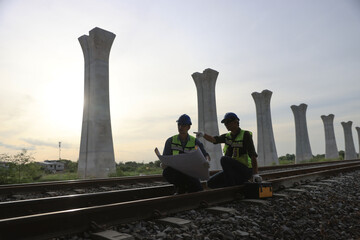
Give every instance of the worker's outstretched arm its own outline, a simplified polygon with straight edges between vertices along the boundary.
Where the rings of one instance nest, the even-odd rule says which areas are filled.
[[[193,132],[195,133],[197,138],[204,137],[204,139],[205,139],[210,142],[215,143],[216,143],[216,141],[214,137],[209,135],[205,133],[200,131],[201,132]]]

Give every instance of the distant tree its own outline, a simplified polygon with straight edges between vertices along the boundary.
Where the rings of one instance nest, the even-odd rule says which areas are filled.
[[[145,175],[159,174],[162,170],[160,167],[160,161],[151,162],[147,163],[141,162],[130,161],[128,162],[121,162],[117,164],[116,169],[116,173],[111,175],[113,177],[118,176],[126,176]]]
[[[7,154],[0,154],[0,162],[7,163],[5,162],[9,162],[10,156]]]
[[[287,154],[284,156],[280,156],[279,159],[279,164],[294,164],[295,162],[295,155],[293,154]]]
[[[325,159],[325,154],[318,154],[315,156],[313,156],[313,160],[316,160]]]
[[[14,155],[2,154],[0,156],[1,161],[5,163],[5,167],[0,167],[0,182],[2,183],[29,182],[41,178],[41,173],[39,164],[33,162],[33,157],[29,154],[28,154],[26,149],[23,149],[22,151]]]
[[[24,166],[23,172],[25,173],[25,179],[26,179],[31,182],[32,182],[41,178],[42,176],[41,166],[38,163],[34,162],[30,162]]]
[[[342,150],[339,151],[339,156],[342,161],[345,157],[345,152]]]
[[[286,154],[287,159],[290,160],[295,160],[295,154]]]
[[[139,166],[143,165],[143,163],[138,163],[134,161],[128,161],[130,162],[126,162],[124,163],[122,162],[118,164],[118,166],[121,170],[123,172],[129,172],[136,171]]]
[[[293,154],[286,154],[285,156],[281,156],[280,155],[279,160],[294,161],[295,159],[295,155]]]
[[[11,176],[14,171],[11,171],[11,165],[10,160],[11,156],[7,154],[0,154],[0,164],[1,162],[0,169],[0,184],[4,184],[8,182],[11,177]]]
[[[69,172],[74,173],[72,172],[77,172],[78,163],[76,162],[71,161],[71,160],[62,159],[58,161],[64,163],[64,170],[65,172]]]
[[[160,160],[156,160],[154,164],[155,164],[156,167],[160,167],[161,161]]]
[[[21,172],[26,164],[30,163],[34,158],[29,154],[28,154],[26,149],[21,149],[23,150],[19,153],[15,155],[11,158],[11,162],[15,164],[18,171],[18,180],[20,183],[21,177]]]

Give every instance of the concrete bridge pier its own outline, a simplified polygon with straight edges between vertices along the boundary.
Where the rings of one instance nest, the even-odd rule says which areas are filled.
[[[257,125],[258,147],[257,146],[258,157],[257,159],[259,166],[268,166],[274,164],[279,164],[274,137],[271,118],[270,102],[272,94],[271,90],[264,90],[260,93],[256,92],[252,92],[252,96],[255,102],[256,108],[257,121]]]
[[[325,133],[325,158],[328,159],[338,159],[339,157],[339,155],[335,137],[334,128],[333,124],[334,116],[333,114],[329,114],[328,116],[322,115],[321,117],[323,121]]]
[[[98,28],[94,28],[89,32],[89,36],[83,35],[78,39],[82,48],[84,57],[85,65],[84,92],[84,105],[80,149],[78,165],[78,176],[81,178],[103,178],[116,171],[116,167],[114,155],[110,115],[109,96],[109,60],[110,50],[116,34]]]
[[[355,147],[353,139],[352,130],[352,121],[347,121],[349,122],[341,122],[342,126],[343,126],[345,143],[345,156],[344,160],[350,160],[358,158],[355,150]]]
[[[293,112],[295,120],[296,145],[296,154],[295,159],[296,163],[299,163],[300,161],[307,160],[311,159],[313,157],[311,149],[310,144],[308,133],[306,118],[306,115],[307,105],[303,103],[298,106],[294,105],[290,106]]]
[[[219,73],[212,69],[208,68],[203,71],[203,73],[196,72],[191,75],[195,83],[197,89],[198,111],[198,131],[202,131],[213,136],[219,135],[219,132],[216,107],[215,87],[217,78]],[[203,143],[206,150],[209,154],[211,158],[210,165],[210,170],[221,170],[222,168],[220,162],[220,158],[223,156],[220,144],[214,144],[207,141],[202,138],[198,139]]]

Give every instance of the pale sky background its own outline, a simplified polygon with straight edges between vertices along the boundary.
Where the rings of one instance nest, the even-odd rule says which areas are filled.
[[[311,147],[314,155],[325,153],[324,127],[320,115],[335,114],[334,127],[338,150],[344,150],[344,134],[341,122],[352,121],[355,150],[359,152],[359,140],[355,127],[360,125],[360,0],[157,0],[0,0],[0,153],[14,154],[25,148],[39,161],[59,158],[58,142],[62,141],[61,158],[77,161],[79,153],[84,93],[84,61],[81,47],[77,39],[96,26],[116,34],[110,55],[110,103],[113,139],[116,161],[142,161],[147,162],[157,160],[153,150],[156,146],[162,151],[167,138],[177,133],[176,119],[185,112],[191,116],[193,124],[191,132],[197,130],[197,93],[191,74],[211,68],[219,72],[216,87],[216,99],[220,133],[225,133],[226,129],[220,122],[226,112],[233,111],[240,117],[240,126],[253,132],[254,140],[257,147],[257,130],[255,105],[251,93],[268,89],[272,91],[271,108],[274,135],[278,156],[295,153],[295,124],[290,105],[308,104],[306,116]]]

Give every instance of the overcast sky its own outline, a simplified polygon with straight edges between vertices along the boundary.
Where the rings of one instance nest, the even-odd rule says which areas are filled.
[[[157,160],[153,150],[156,146],[162,151],[166,139],[177,133],[176,119],[183,113],[190,115],[193,123],[191,132],[197,130],[197,93],[191,74],[211,68],[219,72],[216,87],[216,99],[220,133],[225,133],[226,129],[220,122],[226,112],[233,111],[240,117],[240,126],[253,132],[255,146],[257,146],[257,130],[255,105],[251,92],[272,91],[271,108],[273,128],[278,156],[295,153],[295,121],[290,105],[308,104],[306,115],[311,148],[314,155],[325,153],[324,127],[320,115],[335,114],[334,127],[338,149],[344,150],[344,134],[341,122],[352,121],[355,150],[359,152],[359,140],[355,127],[360,125],[360,2],[356,0],[145,0],[0,0],[0,153],[14,154],[25,148],[39,161],[59,158],[58,142],[62,142],[61,158],[77,161],[79,154],[84,92],[84,58],[78,39],[96,26],[116,34],[110,55],[110,102],[112,129],[116,161],[152,161]]]

